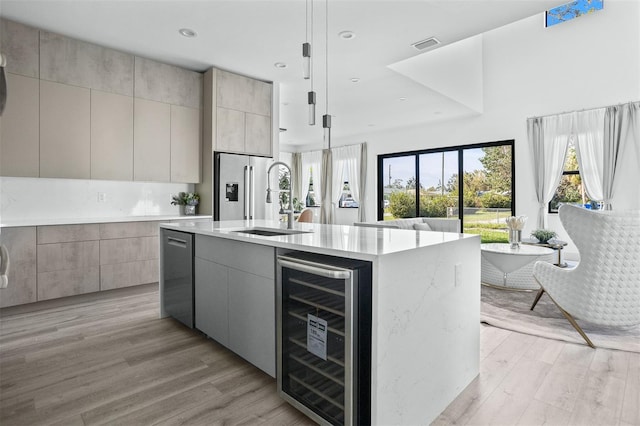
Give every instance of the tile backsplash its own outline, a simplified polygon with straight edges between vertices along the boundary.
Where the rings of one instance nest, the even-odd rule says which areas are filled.
[[[162,215],[178,215],[179,208],[170,204],[171,195],[183,191],[193,191],[194,184],[113,181],[68,179],[30,178],[0,177],[0,219],[4,221],[49,218],[91,218]]]

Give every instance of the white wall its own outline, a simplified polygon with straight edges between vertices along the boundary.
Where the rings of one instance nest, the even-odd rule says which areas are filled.
[[[511,139],[515,139],[516,179],[516,214],[529,216],[525,235],[535,227],[537,212],[530,153],[526,133],[526,121],[528,117],[604,106],[640,99],[640,1],[606,1],[604,10],[548,29],[542,26],[542,16],[537,15],[489,32],[483,35],[484,93],[484,113],[474,117],[444,121],[427,125],[371,133],[335,140],[335,146],[363,142],[368,142],[367,207],[372,216],[376,212],[377,158],[379,154]],[[640,208],[639,172],[632,155],[624,155],[613,207],[619,209]],[[556,215],[549,215],[547,226],[567,238]]]
[[[107,181],[95,180],[3,177],[0,180],[0,223],[4,223],[26,219],[59,218],[92,218],[158,215],[179,215],[179,207],[170,204],[171,195],[183,191],[193,191],[193,184]],[[98,199],[98,193],[105,193],[105,200],[101,202]]]

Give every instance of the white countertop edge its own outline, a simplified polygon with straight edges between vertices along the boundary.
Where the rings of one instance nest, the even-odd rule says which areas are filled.
[[[154,221],[183,220],[212,220],[212,215],[197,215],[193,216],[179,215],[151,215],[149,216],[120,216],[108,217],[64,218],[41,218],[13,220],[8,220],[0,222],[0,227],[23,227],[38,226],[61,225],[90,224],[129,222]]]
[[[161,223],[159,227],[185,232],[287,249],[344,257],[348,257],[361,260],[373,261],[384,255],[396,254],[401,252],[450,243],[463,239],[480,237],[478,235],[450,233],[430,231],[420,231],[386,228],[360,227],[345,225],[324,225],[313,223],[296,223],[293,229],[313,232],[306,234],[297,234],[282,236],[268,236],[252,235],[234,232],[234,230],[253,228],[280,228],[286,231],[286,224],[280,224],[276,222],[258,220],[254,221],[229,221],[225,222],[203,221],[172,223]],[[365,239],[376,244],[360,244],[350,247],[341,246],[342,241],[334,242],[328,236],[332,231],[347,239],[352,232],[360,239]],[[393,242],[399,236],[405,237],[402,242],[398,244]],[[415,238],[419,234],[423,237],[423,241],[417,243]]]

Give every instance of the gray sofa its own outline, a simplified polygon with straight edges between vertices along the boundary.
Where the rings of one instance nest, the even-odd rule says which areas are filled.
[[[461,233],[460,219],[433,218],[421,217],[419,218],[411,218],[382,221],[372,222],[358,222],[354,223],[354,226],[403,229],[416,230],[427,230],[443,232],[448,232]]]

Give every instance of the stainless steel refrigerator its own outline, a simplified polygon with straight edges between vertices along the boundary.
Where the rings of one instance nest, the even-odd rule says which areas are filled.
[[[274,219],[271,210],[276,209],[277,204],[266,204],[267,174],[267,169],[275,161],[271,158],[259,157],[222,153],[214,153],[214,220]],[[271,173],[272,189],[277,189],[278,171],[275,167]]]

